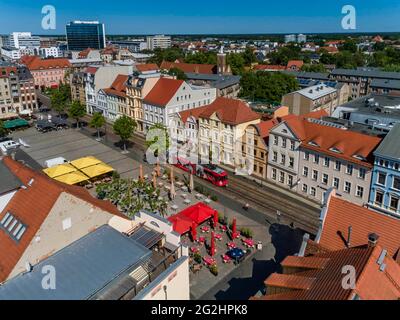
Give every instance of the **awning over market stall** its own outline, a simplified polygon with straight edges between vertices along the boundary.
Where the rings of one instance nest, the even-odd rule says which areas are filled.
[[[88,180],[90,179],[84,174],[78,171],[67,174],[53,178],[60,182],[70,185],[75,185]]]
[[[200,202],[190,207],[189,207],[175,215],[168,218],[168,219],[173,224],[173,230],[179,233],[182,234],[189,232],[192,226],[195,225],[197,226],[200,225],[211,218],[213,218],[217,211],[203,203]]]
[[[90,178],[95,178],[114,171],[114,169],[110,166],[104,163],[99,163],[99,164],[85,168],[81,169],[82,172]]]
[[[51,178],[59,177],[60,176],[71,173],[76,172],[77,172],[77,169],[71,165],[67,163],[59,165],[49,168],[43,170],[44,173]]]
[[[21,127],[29,126],[29,122],[24,119],[16,119],[12,120],[9,120],[4,122],[3,127],[6,129],[13,129]]]
[[[103,163],[100,160],[92,156],[87,156],[89,157],[85,157],[77,159],[71,162],[72,165],[78,169],[82,170],[81,169],[97,165]]]

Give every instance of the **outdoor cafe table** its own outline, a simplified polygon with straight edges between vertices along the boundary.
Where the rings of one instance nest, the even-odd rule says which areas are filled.
[[[244,252],[242,249],[238,248],[232,248],[227,254],[228,256],[232,258],[232,259],[237,261],[243,257],[245,253]]]
[[[230,242],[226,245],[230,248],[233,249],[237,247],[235,243],[234,242]]]
[[[220,234],[215,234],[215,239],[221,241],[222,239],[222,235]]]
[[[210,229],[210,228],[206,226],[202,226],[204,227],[201,227],[201,231],[204,233],[208,233]]]
[[[205,237],[199,237],[198,241],[201,243],[204,243],[205,241]]]
[[[226,225],[220,225],[220,229],[224,232],[226,232],[228,229]]]
[[[214,258],[208,257],[204,257],[203,259],[205,264],[208,266],[210,266],[216,264],[216,260]]]
[[[254,247],[254,241],[251,239],[244,239],[243,242],[247,247]]]
[[[197,247],[191,247],[190,250],[192,253],[199,253],[200,249]]]

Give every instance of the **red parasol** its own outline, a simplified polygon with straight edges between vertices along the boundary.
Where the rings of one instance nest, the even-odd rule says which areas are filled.
[[[215,248],[215,239],[214,232],[212,232],[211,235],[211,250],[210,255],[213,257],[216,251]]]
[[[237,235],[237,229],[236,222],[236,218],[233,219],[232,232],[232,238],[235,239]]]
[[[192,240],[195,241],[197,240],[197,230],[196,228],[197,226],[195,222],[193,222],[191,228],[191,232]]]
[[[214,229],[216,229],[218,225],[218,212],[216,211],[214,211],[214,216],[213,225]]]

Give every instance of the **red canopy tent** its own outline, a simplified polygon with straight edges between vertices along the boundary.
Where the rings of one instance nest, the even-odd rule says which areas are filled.
[[[195,241],[196,241],[197,237],[197,228],[196,230],[197,226],[196,224],[193,220],[192,224],[191,229],[192,240]]]
[[[185,234],[191,230],[192,226],[196,225],[197,226],[214,217],[216,210],[208,206],[200,202],[190,207],[189,207],[175,215],[168,218],[169,221],[173,223],[173,230],[181,234]]]

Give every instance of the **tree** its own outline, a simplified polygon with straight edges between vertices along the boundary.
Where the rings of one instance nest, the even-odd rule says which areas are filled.
[[[0,137],[2,137],[6,136],[8,132],[7,129],[4,128],[4,124],[2,120],[0,120]]]
[[[181,69],[174,67],[175,68],[171,68],[168,72],[169,75],[176,77],[176,79],[181,80],[187,80],[187,76],[186,75]]]
[[[325,73],[327,71],[324,65],[322,64],[304,64],[301,69],[301,71],[310,72],[320,72]]]
[[[216,64],[217,62],[217,56],[216,52],[212,52],[210,51],[208,52],[197,52],[193,54],[187,54],[184,60],[185,60],[186,63],[205,64]]]
[[[94,113],[93,117],[90,123],[90,126],[96,129],[97,131],[98,140],[100,140],[100,128],[104,126],[105,122],[105,118],[104,117],[101,113],[97,112],[95,113]]]
[[[294,76],[278,72],[271,72],[260,71],[256,72],[247,72],[243,74],[240,82],[241,86],[241,90],[238,96],[254,101],[263,101],[271,104],[280,103],[283,95],[298,90],[299,86],[297,81]]]
[[[70,117],[76,120],[77,124],[77,128],[79,128],[79,121],[86,113],[86,109],[84,105],[83,105],[78,101],[73,101],[69,109],[69,113]]]
[[[160,66],[163,60],[164,61],[174,62],[178,59],[180,59],[184,58],[184,54],[182,50],[178,48],[174,48],[170,48],[164,49],[156,48],[153,52],[154,55],[149,59],[149,63],[155,63],[159,65]]]
[[[123,115],[123,116],[119,118],[114,122],[113,129],[115,133],[116,134],[120,137],[123,143],[124,148],[124,152],[126,152],[126,141],[133,136],[133,134],[136,128],[137,124],[134,120],[125,115]]]
[[[154,150],[154,157],[157,158],[161,155],[163,155],[167,157],[167,151],[169,150],[170,146],[170,138],[168,132],[168,130],[164,125],[160,123],[156,123],[150,127],[149,132],[153,132],[157,133],[158,132],[152,130],[161,130],[165,132],[161,135],[166,138],[165,139],[165,143],[156,144],[158,143],[160,138],[159,136],[155,136],[152,140],[146,140],[145,144],[148,149],[151,148]]]
[[[56,89],[49,89],[48,94],[50,95],[51,105],[54,110],[56,110],[59,114],[64,113],[67,107],[67,106],[71,100],[71,95],[70,86],[65,84],[60,84],[60,86]]]
[[[356,53],[358,50],[358,48],[356,42],[353,40],[346,40],[340,48],[341,51],[348,51],[352,53]]]
[[[242,55],[240,54],[234,53],[232,53],[227,56],[227,62],[230,66],[233,74],[236,75],[240,75],[244,73],[245,69],[245,61]]]

